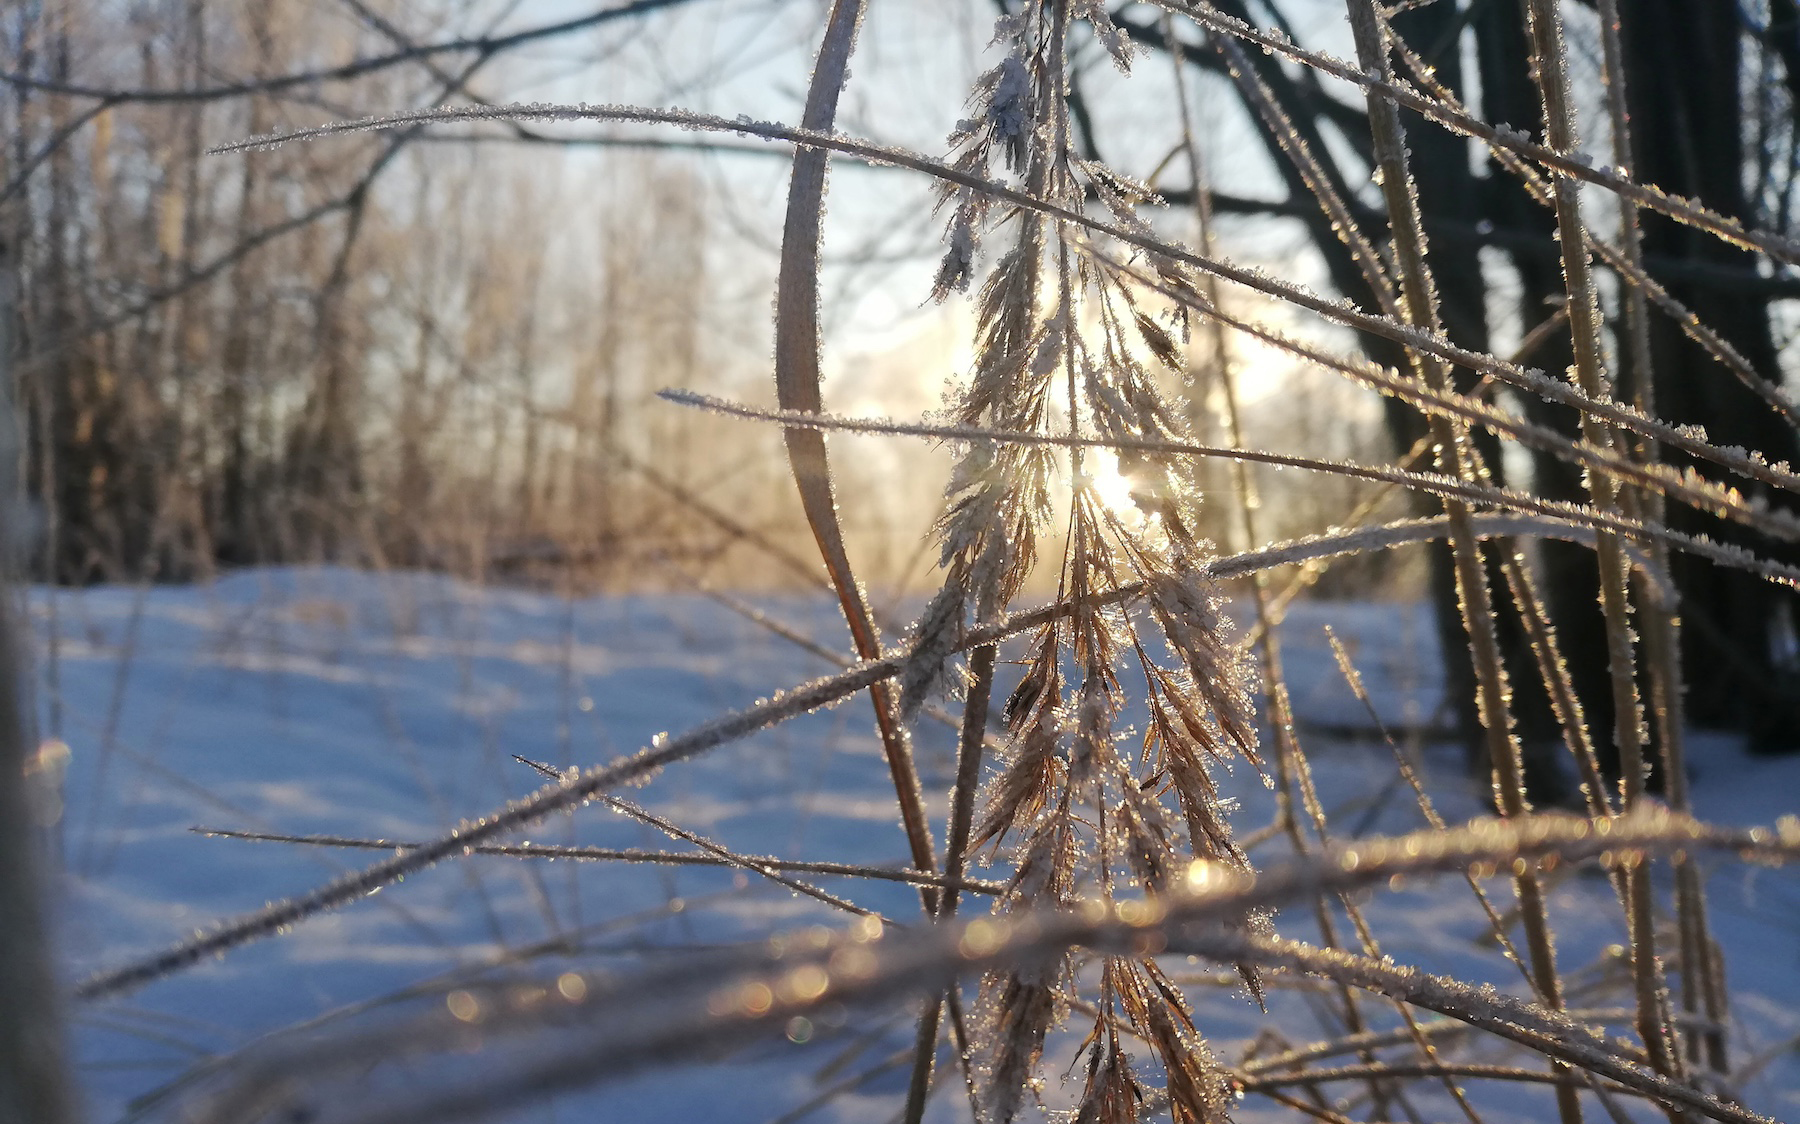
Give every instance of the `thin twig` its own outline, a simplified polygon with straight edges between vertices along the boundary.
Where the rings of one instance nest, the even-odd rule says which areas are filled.
[[[831,875],[936,887],[982,894],[996,894],[1004,888],[1004,884],[993,880],[971,879],[838,862],[788,859],[732,852],[728,856],[711,853],[666,852],[632,848],[608,848],[527,843],[505,845],[481,845],[470,849],[472,854],[567,861],[601,861],[755,869],[761,867],[777,871]],[[195,825],[190,830],[203,836],[238,840],[378,851],[407,851],[423,846],[421,842],[327,835],[304,835],[244,831]]]
[[[764,409],[689,391],[665,390],[659,395],[670,401],[755,420],[855,432],[973,441],[987,441],[1154,452],[1213,457],[1288,466],[1409,487],[1436,494],[1543,516],[1553,521],[1590,528],[1603,528],[1653,541],[1665,541],[1673,547],[1789,585],[1800,583],[1800,569],[1759,557],[1741,548],[1594,511],[1591,507],[1540,498],[1533,494],[1487,484],[1465,482],[1444,475],[1232,447],[1118,436],[1089,438],[1058,434],[964,426],[924,424],[877,418],[850,418]],[[1563,538],[1545,522],[1540,533]]]

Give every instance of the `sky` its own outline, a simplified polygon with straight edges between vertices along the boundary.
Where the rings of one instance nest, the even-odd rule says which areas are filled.
[[[660,13],[640,27],[545,46],[511,61],[491,86],[511,98],[648,104],[796,122],[826,5],[815,0],[709,0]],[[837,160],[827,203],[825,303],[826,325],[839,354],[865,355],[940,333],[939,313],[925,302],[941,242],[942,224],[932,213],[932,186],[916,174]],[[993,6],[964,0],[876,0],[862,29],[839,116],[840,131],[940,157],[976,75],[998,60],[991,48]],[[1164,57],[1143,55],[1130,78],[1117,74],[1093,43],[1079,49],[1078,63],[1108,159],[1128,174],[1144,176],[1163,164],[1173,184],[1185,187],[1186,168],[1166,158],[1177,136],[1174,86]],[[729,238],[721,253],[734,273],[771,268],[786,183],[786,159],[713,154],[692,156],[712,188],[712,203]],[[1212,79],[1190,84],[1194,114],[1220,190],[1272,198],[1281,192],[1234,97],[1221,97],[1222,82]],[[1297,7],[1308,40],[1340,50],[1342,16],[1323,4]],[[1293,230],[1272,238],[1260,227],[1255,243],[1231,247],[1239,254],[1292,264],[1305,239]],[[522,3],[508,25],[530,25],[589,9],[586,4]],[[583,65],[599,39],[618,47],[601,65]],[[1188,219],[1171,213],[1168,233],[1189,238]],[[571,155],[576,167],[608,156]],[[1248,149],[1256,159],[1234,158]]]

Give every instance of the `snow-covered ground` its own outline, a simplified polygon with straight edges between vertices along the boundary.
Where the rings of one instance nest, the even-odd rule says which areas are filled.
[[[833,669],[819,658],[698,595],[580,599],[472,587],[442,577],[266,569],[235,574],[202,588],[33,593],[41,733],[72,747],[55,841],[66,869],[58,943],[73,979],[165,946],[214,921],[308,889],[382,853],[207,837],[192,828],[423,841],[543,783],[512,754],[558,766],[599,763]],[[628,973],[702,948],[747,941],[801,925],[845,923],[831,908],[735,870],[476,857],[442,865],[348,907],[74,1015],[82,1082],[92,1120],[112,1121],[163,1105],[153,1095],[209,1061],[283,1027],[326,1016],[350,1025],[363,1005],[420,984],[433,996],[510,969],[552,974],[562,962]],[[901,866],[906,852],[866,702],[860,698],[671,767],[626,797],[739,852]],[[1299,603],[1282,629],[1302,736],[1336,832],[1395,833],[1424,826],[1384,744],[1339,674],[1323,629],[1329,624],[1349,649],[1385,720],[1398,729],[1428,725],[1439,705],[1435,639],[1422,606]],[[914,1033],[908,1009],[816,1027],[731,1057],[572,1094],[531,1110],[530,1119],[769,1121],[906,1049]],[[1732,1045],[1737,1063],[1755,1062],[1738,1089],[1752,1109],[1800,1119],[1800,883],[1793,873],[1708,860],[1710,904],[1734,994]],[[1518,976],[1483,939],[1482,913],[1460,881],[1372,894],[1366,902],[1382,951],[1398,961],[1518,990]],[[1800,759],[1751,760],[1730,739],[1697,736],[1693,750],[1698,814],[1728,824],[1767,823],[1800,809]],[[1555,883],[1551,903],[1562,965],[1597,988],[1576,1005],[1617,1007],[1619,913],[1603,878],[1579,873]],[[1295,1044],[1336,1032],[1301,991],[1278,991],[1265,1017],[1227,988],[1195,987],[1200,1026],[1227,1061],[1272,1027]],[[595,804],[534,829],[535,842],[691,851],[632,817]],[[896,1065],[818,1109],[816,1120],[884,1120],[898,1110],[907,1072]],[[1439,808],[1453,823],[1481,812],[1480,786],[1463,777],[1455,749],[1427,744],[1420,749]],[[952,772],[950,731],[922,720],[917,742],[931,810],[942,830]],[[918,896],[902,885],[809,875],[821,887],[897,917],[916,916]],[[761,607],[836,649],[844,645],[830,604],[770,597]],[[1538,1092],[1472,1083],[1489,1120],[1542,1118],[1548,1103]],[[1227,782],[1241,835],[1270,823],[1271,797],[1243,765]],[[1278,921],[1288,935],[1317,939],[1310,909],[1290,909]],[[1080,1035],[1052,1042],[1050,1101]],[[934,1119],[962,1119],[967,1106],[948,1088],[934,1100]],[[1454,1110],[1428,1089],[1420,1102],[1433,1120]],[[1492,1044],[1473,1043],[1469,1056],[1518,1061]],[[1276,1110],[1252,1098],[1243,1115],[1276,1119]],[[1392,1026],[1394,1015],[1369,1001],[1370,1021]]]

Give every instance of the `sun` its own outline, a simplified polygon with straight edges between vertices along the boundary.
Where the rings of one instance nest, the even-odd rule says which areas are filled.
[[[1086,482],[1105,507],[1126,526],[1135,528],[1145,522],[1145,516],[1133,498],[1133,493],[1139,486],[1135,478],[1120,472],[1117,454],[1107,450],[1092,450],[1087,454],[1083,468]]]

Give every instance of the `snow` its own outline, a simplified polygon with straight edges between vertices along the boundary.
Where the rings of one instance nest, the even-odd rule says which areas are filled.
[[[513,754],[558,767],[603,762],[833,668],[702,596],[579,598],[471,586],[438,576],[315,569],[243,571],[201,587],[32,592],[41,734],[73,749],[53,842],[64,866],[57,942],[72,981],[168,945],[215,921],[301,891],[386,854],[205,837],[192,827],[423,841],[541,786]],[[418,874],[365,900],[121,997],[77,1007],[74,1030],[89,1118],[109,1122],[211,1060],[289,1025],[330,1015],[336,1027],[365,1016],[344,1010],[422,984],[432,996],[506,968],[542,975],[569,965],[627,974],[687,952],[847,918],[829,907],[735,870],[473,857]],[[625,797],[739,852],[901,866],[907,854],[867,702],[861,698],[669,768]],[[1430,614],[1420,605],[1297,603],[1282,630],[1302,741],[1336,833],[1400,833],[1424,824],[1363,707],[1344,685],[1323,630],[1329,624],[1351,653],[1383,721],[1398,732],[1435,723],[1441,690]],[[520,1111],[519,1119],[689,1119],[767,1121],[909,1046],[913,1015],[899,1005],[715,1061],[630,1078]],[[1733,1056],[1759,1065],[1738,1087],[1750,1107],[1777,1117],[1800,1115],[1800,889],[1792,873],[1708,859],[1710,908],[1733,988]],[[1444,879],[1363,898],[1382,952],[1402,963],[1520,991],[1519,976],[1484,939],[1482,913],[1462,883]],[[1751,759],[1731,738],[1698,734],[1691,749],[1698,814],[1728,824],[1765,824],[1800,809],[1800,758]],[[1605,879],[1579,872],[1551,884],[1561,963],[1572,979],[1619,982],[1617,908]],[[1277,988],[1266,1018],[1229,987],[1193,987],[1200,1025],[1227,1061],[1273,1026],[1293,1045],[1335,1034],[1305,992]],[[529,832],[532,842],[690,851],[632,818],[593,804]],[[1459,749],[1429,740],[1420,746],[1435,801],[1452,823],[1482,813],[1481,785],[1462,776]],[[898,1064],[808,1119],[883,1120],[899,1110],[908,1067]],[[953,770],[952,732],[923,718],[915,729],[929,806],[941,836]],[[900,919],[917,916],[918,895],[903,885],[804,874],[804,880]],[[1538,1089],[1466,1082],[1489,1121],[1541,1119],[1549,1102]],[[846,643],[828,602],[773,596],[759,606],[834,649]],[[1224,785],[1237,799],[1240,836],[1270,822],[1273,798],[1242,764]],[[1050,1043],[1047,1102],[1067,1103],[1061,1076],[1083,1031],[1073,1023]],[[1311,907],[1290,908],[1277,921],[1283,934],[1317,940]],[[933,1120],[967,1118],[955,1081],[933,1099]],[[1619,1007],[1626,991],[1617,985],[1573,998],[1579,1006]],[[1428,1119],[1455,1112],[1439,1088],[1420,1087]],[[1286,1111],[1252,1096],[1239,1117],[1274,1120]],[[1468,1056],[1515,1063],[1519,1054],[1474,1041]],[[524,950],[579,934],[583,952]],[[1372,996],[1362,1006],[1376,1026],[1396,1021]],[[1511,902],[1505,880],[1488,881],[1498,909]],[[854,1043],[856,1064],[819,1075]],[[1276,838],[1252,854],[1273,857],[1287,844]],[[1215,968],[1173,964],[1198,979]]]

